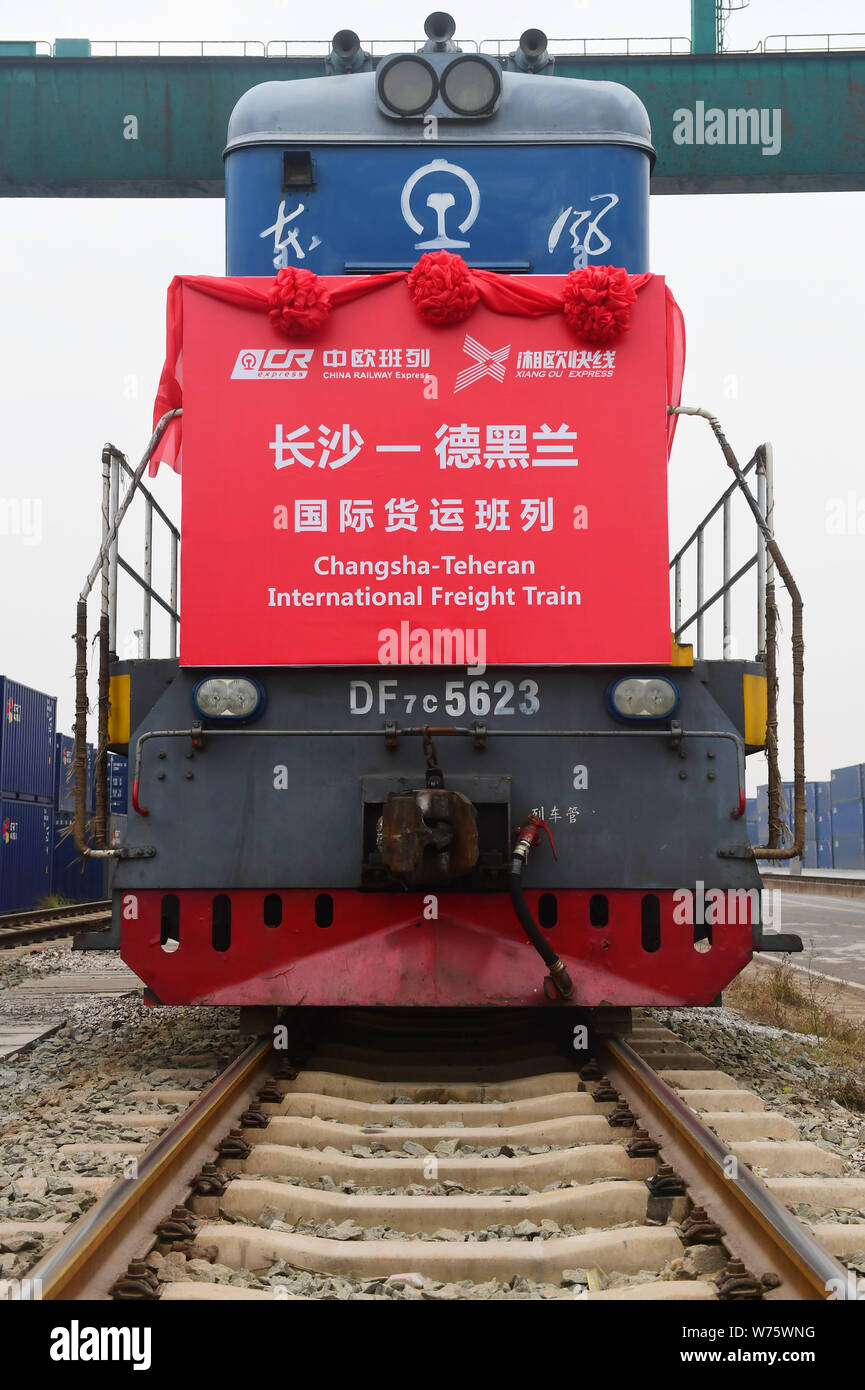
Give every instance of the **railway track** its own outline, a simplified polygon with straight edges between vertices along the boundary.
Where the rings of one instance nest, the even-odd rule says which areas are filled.
[[[111,906],[110,899],[92,902],[0,915],[0,950],[67,936],[82,929],[94,931],[107,929],[111,922]]]
[[[638,1016],[630,1038],[597,1039],[589,1055],[570,1050],[562,1013],[547,1020],[473,1015],[421,1021],[356,1012],[322,1019],[314,1039],[294,1037],[286,1053],[258,1041],[200,1095],[168,1090],[136,1094],[154,1105],[153,1123],[163,1131],[140,1160],[137,1178],[117,1183],[35,1268],[45,1298],[261,1299],[327,1297],[675,1299],[822,1299],[846,1296],[844,1259],[865,1244],[865,1227],[818,1220],[811,1227],[791,1215],[789,1206],[806,1201],[818,1214],[865,1208],[865,1176],[843,1176],[839,1157],[799,1138],[794,1125],[647,1016]],[[192,1102],[178,1119],[159,1116],[158,1103]]]

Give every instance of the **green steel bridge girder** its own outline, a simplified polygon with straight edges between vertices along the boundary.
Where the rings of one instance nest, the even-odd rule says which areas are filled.
[[[323,61],[316,58],[96,58],[0,57],[0,195],[28,197],[223,196],[222,152],[230,112],[241,94],[258,83],[323,75]],[[652,185],[656,193],[693,193],[848,190],[865,188],[865,51],[794,54],[556,57],[556,75],[622,82],[637,92],[649,111],[658,158]],[[764,112],[762,121],[730,119],[728,111]]]

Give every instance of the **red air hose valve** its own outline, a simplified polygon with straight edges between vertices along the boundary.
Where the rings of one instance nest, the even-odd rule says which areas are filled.
[[[517,833],[517,838],[514,853],[519,855],[522,859],[527,860],[529,852],[539,842],[541,829],[547,834],[555,860],[558,858],[553,835],[547,823],[533,812],[526,823]]]

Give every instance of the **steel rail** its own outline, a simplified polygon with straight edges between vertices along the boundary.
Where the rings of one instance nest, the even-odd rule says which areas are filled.
[[[51,940],[60,937],[70,936],[83,929],[89,932],[98,932],[107,931],[111,924],[111,911],[109,907],[101,911],[44,923],[18,927],[0,928],[0,950]]]
[[[48,908],[42,908],[0,915],[0,928],[33,925],[57,919],[71,918],[111,910],[111,899],[103,899]]]
[[[173,1205],[184,1199],[186,1189],[204,1162],[212,1161],[218,1143],[253,1098],[271,1055],[272,1043],[268,1037],[251,1044],[139,1158],[136,1177],[119,1179],[28,1274],[31,1284],[38,1279],[42,1300],[106,1300],[113,1282],[124,1274],[131,1259],[144,1257],[155,1239],[155,1227]]]
[[[764,1184],[634,1050],[620,1038],[597,1038],[595,1052],[611,1081],[620,1090],[651,1136],[660,1143],[663,1156],[683,1178],[693,1203],[704,1207],[720,1228],[731,1257],[742,1259],[757,1279],[769,1271],[778,1275],[783,1283],[767,1297],[806,1300],[827,1300],[832,1290],[839,1301],[848,1298],[848,1271],[820,1245],[811,1232],[782,1205]]]

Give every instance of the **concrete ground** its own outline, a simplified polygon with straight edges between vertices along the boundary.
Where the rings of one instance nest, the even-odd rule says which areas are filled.
[[[796,933],[803,939],[803,954],[792,958],[793,963],[822,973],[865,986],[865,898],[844,899],[819,895],[792,893],[777,890],[774,917],[771,930]]]

